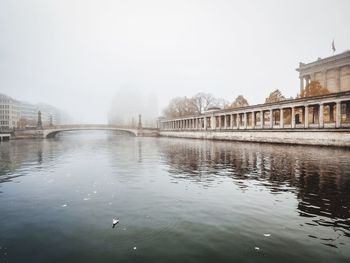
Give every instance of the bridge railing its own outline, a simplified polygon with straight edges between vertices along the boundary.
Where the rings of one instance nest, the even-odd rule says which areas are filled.
[[[81,128],[89,128],[93,129],[97,128],[106,129],[123,129],[134,130],[138,130],[138,128],[134,126],[126,125],[118,125],[100,124],[65,124],[61,125],[58,125],[44,126],[43,129],[67,129],[74,128],[72,129]],[[152,127],[142,127],[142,129],[149,130],[158,130],[158,128]]]

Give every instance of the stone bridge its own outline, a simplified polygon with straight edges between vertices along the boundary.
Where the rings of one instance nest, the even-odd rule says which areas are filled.
[[[68,131],[91,130],[100,130],[115,131],[119,131],[124,132],[136,137],[157,137],[159,134],[159,130],[156,128],[139,128],[141,129],[136,128],[119,126],[100,124],[76,124],[72,125],[59,125],[43,127],[42,129],[25,130],[21,131],[19,130],[14,133],[14,137],[19,139],[22,138],[50,138],[54,137],[58,133]]]

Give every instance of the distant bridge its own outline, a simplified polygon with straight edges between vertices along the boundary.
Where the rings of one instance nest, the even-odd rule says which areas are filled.
[[[135,128],[131,127],[110,125],[102,124],[74,124],[72,125],[59,125],[49,126],[41,128],[28,130],[17,130],[14,134],[14,138],[52,138],[58,133],[68,131],[91,130],[97,130],[118,131],[125,132],[133,136],[140,137],[155,137],[159,135],[159,130],[156,128]]]

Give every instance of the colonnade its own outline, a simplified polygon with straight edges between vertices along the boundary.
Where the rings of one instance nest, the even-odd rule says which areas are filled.
[[[243,108],[210,112],[196,116],[192,116],[161,121],[160,126],[160,130],[217,130],[250,129],[300,129],[345,128],[350,128],[350,92],[344,92],[343,96],[329,95],[312,98],[303,98],[294,100],[290,100],[277,103],[251,106]]]

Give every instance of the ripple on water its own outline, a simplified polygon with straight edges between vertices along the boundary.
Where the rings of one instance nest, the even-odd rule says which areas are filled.
[[[67,252],[65,262],[100,260],[110,261],[114,260],[128,262],[139,259],[150,262],[182,261],[187,262],[226,262],[231,261],[248,262],[265,260],[279,262],[287,258],[294,262],[304,261],[306,257],[312,262],[330,261],[337,262],[350,260],[350,174],[349,151],[323,148],[252,144],[157,138],[133,138],[111,135],[82,136],[69,134],[43,143],[33,142],[10,144],[0,149],[2,155],[0,181],[1,192],[0,245],[15,249],[16,253],[9,253],[10,260],[20,262],[32,255],[33,262],[45,257],[58,262],[63,259],[56,255]],[[110,224],[115,216],[120,217],[120,222],[114,230]],[[13,178],[20,176],[19,183],[13,185]],[[41,250],[33,255],[37,247]],[[78,254],[73,251],[86,251]],[[16,155],[10,155],[15,149]]]

